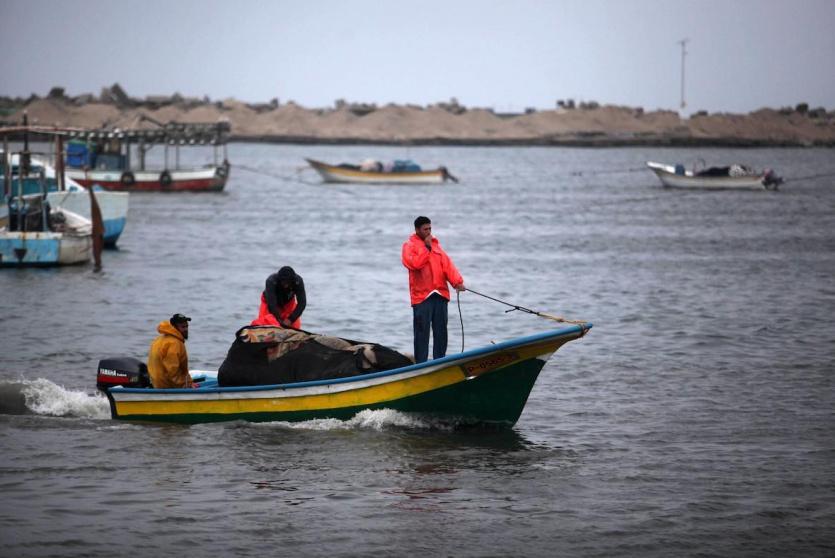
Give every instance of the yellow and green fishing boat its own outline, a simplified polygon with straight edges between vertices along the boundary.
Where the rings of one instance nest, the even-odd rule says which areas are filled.
[[[307,158],[307,162],[321,177],[324,183],[392,184],[440,184],[450,180],[454,182],[458,182],[457,178],[450,173],[447,168],[442,166],[435,169],[422,169],[410,161],[403,161],[403,163],[411,163],[399,168],[395,166],[392,170],[385,169],[380,163],[378,167],[366,168],[359,165],[342,164],[338,165],[333,165]]]
[[[490,423],[509,426],[517,423],[541,369],[553,354],[565,343],[583,337],[592,326],[588,323],[582,323],[502,342],[429,361],[386,370],[332,379],[268,385],[226,387],[219,385],[215,378],[202,381],[199,388],[159,389],[118,385],[127,375],[111,367],[99,366],[99,378],[112,379],[110,385],[100,385],[110,402],[112,417],[119,420],[188,423],[199,423],[238,420],[258,422],[271,421],[301,421],[326,418],[346,420],[366,409],[389,409],[469,423]]]

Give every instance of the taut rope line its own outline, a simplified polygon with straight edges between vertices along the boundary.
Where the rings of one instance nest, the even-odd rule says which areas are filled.
[[[507,312],[515,311],[516,310],[535,315],[558,322],[563,323],[575,324],[579,325],[586,324],[587,320],[572,320],[533,310],[498,299],[475,291],[469,288],[465,288],[465,290],[472,293],[505,305],[511,307],[511,309],[506,311]]]
[[[465,287],[465,290],[472,293],[494,301],[512,307],[505,313],[517,310],[535,315],[558,322],[579,325],[583,328],[582,335],[584,335],[588,329],[585,325],[588,322],[584,320],[572,320],[533,310],[520,306],[512,304]],[[464,352],[464,327],[460,301],[460,291],[456,291],[457,304],[461,328],[461,352]]]
[[[293,175],[281,175],[240,164],[236,164],[235,168],[243,170],[248,172],[265,176],[292,183],[302,183],[310,185],[316,185],[316,183],[306,181],[301,179],[300,175],[307,167],[298,167]]]
[[[463,318],[460,303],[460,291],[456,291],[457,304],[458,308],[459,316],[461,327],[461,335],[462,333],[461,342],[461,352],[464,352],[464,329]]]

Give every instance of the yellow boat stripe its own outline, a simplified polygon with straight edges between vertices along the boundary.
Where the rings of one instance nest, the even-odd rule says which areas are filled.
[[[355,177],[375,178],[380,177],[387,178],[391,178],[392,173],[388,172],[389,173],[370,171],[364,171],[326,165],[322,165],[326,171],[336,175],[341,175]],[[423,177],[441,175],[443,171],[437,170],[429,170],[425,171],[398,171],[396,176],[409,177]]]
[[[465,379],[457,367],[447,367],[431,374],[425,374],[397,381],[332,393],[290,397],[276,396],[274,391],[261,392],[261,398],[209,399],[173,400],[169,399],[146,401],[116,401],[118,415],[145,415],[201,413],[226,414],[268,412],[288,412],[370,405],[403,398],[427,392],[461,382]]]

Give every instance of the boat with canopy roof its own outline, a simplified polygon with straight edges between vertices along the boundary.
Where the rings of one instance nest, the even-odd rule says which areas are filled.
[[[215,192],[223,190],[228,180],[231,166],[228,160],[226,146],[230,129],[229,122],[205,123],[161,123],[143,115],[142,121],[149,121],[155,127],[128,129],[76,130],[69,137],[66,155],[66,175],[84,186],[98,185],[107,190],[127,191],[194,192]],[[198,148],[202,146],[212,149],[212,161],[202,165],[186,164],[181,161],[181,150]],[[156,159],[152,162],[148,152],[155,148]]]

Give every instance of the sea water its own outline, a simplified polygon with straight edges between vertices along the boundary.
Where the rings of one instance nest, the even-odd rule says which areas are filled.
[[[218,555],[381,556],[832,556],[835,544],[835,154],[827,149],[615,149],[232,145],[232,176],[221,194],[131,194],[129,220],[117,250],[105,252],[100,274],[87,267],[0,271],[0,539],[2,556]],[[411,308],[399,249],[423,214],[473,290],[526,308],[595,323],[587,337],[564,345],[544,368],[518,423],[511,430],[462,429],[391,411],[362,412],[349,421],[321,420],[302,423],[149,425],[111,421],[107,401],[93,392],[98,359],[120,355],[144,358],[158,322],[179,311],[193,317],[187,344],[192,368],[217,369],[239,328],[255,318],[265,278],[281,266],[290,265],[305,279],[309,304],[302,318],[304,329],[411,350]],[[545,330],[556,324],[466,292],[449,305],[449,354]],[[698,160],[773,168],[789,180],[777,191],[682,191],[662,188],[645,161],[691,164]],[[411,158],[425,167],[445,165],[461,182],[422,186],[324,185],[304,163],[305,156],[333,163]]]

